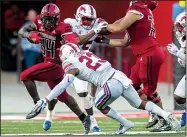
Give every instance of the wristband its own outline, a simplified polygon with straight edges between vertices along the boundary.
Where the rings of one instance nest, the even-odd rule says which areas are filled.
[[[29,34],[31,34],[29,32],[25,32],[24,34],[23,32],[23,37],[25,38],[29,38]]]
[[[104,37],[102,41],[102,43],[109,44],[110,43],[110,39]]]

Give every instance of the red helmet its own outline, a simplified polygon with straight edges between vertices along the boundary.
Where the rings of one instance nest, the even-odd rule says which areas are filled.
[[[42,10],[41,13],[41,20],[44,27],[46,29],[50,30],[50,31],[54,29],[58,24],[60,20],[60,10],[55,4],[51,3],[50,3],[46,5],[45,5]]]
[[[135,3],[139,3],[143,5],[147,5],[148,8],[152,11],[156,8],[158,4],[157,0],[133,0],[130,2]]]

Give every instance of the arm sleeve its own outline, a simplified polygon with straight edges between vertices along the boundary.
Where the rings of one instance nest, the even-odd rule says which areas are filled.
[[[186,53],[185,55],[184,50],[186,49],[180,48],[178,55],[178,59],[179,57],[182,61],[186,62]]]
[[[50,101],[54,99],[63,93],[66,88],[72,83],[74,79],[74,75],[70,74],[66,74],[62,81],[57,85],[56,85],[50,93],[46,98],[49,102]]]

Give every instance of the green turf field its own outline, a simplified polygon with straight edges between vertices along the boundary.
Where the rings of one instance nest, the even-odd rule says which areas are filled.
[[[83,128],[80,121],[77,119],[70,120],[66,119],[64,120],[54,120],[53,123],[52,128],[48,131],[44,131],[42,127],[43,121],[41,120],[33,120],[13,121],[1,121],[1,134],[3,135],[8,134],[12,134],[16,135],[21,134],[32,135],[41,134],[58,135],[79,134],[83,133]],[[185,128],[183,128],[182,127],[181,132],[177,133],[174,131],[166,133],[151,133],[147,131],[149,130],[145,128],[145,125],[147,121],[148,120],[144,118],[134,119],[128,119],[131,120],[135,123],[135,127],[127,132],[126,133],[127,135],[140,136],[185,136]],[[102,131],[102,134],[112,134],[119,128],[119,124],[113,120],[108,118],[106,119],[97,119],[99,125]]]

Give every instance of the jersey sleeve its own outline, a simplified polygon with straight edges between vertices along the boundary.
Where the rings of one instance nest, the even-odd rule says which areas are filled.
[[[143,7],[138,4],[134,4],[128,8],[127,13],[133,13],[139,15],[143,16],[142,17],[143,19],[144,16],[143,11],[145,7]]]
[[[39,15],[37,16],[36,17],[33,22],[34,27],[35,25],[36,30],[38,30],[38,23],[40,20],[40,16]]]
[[[77,68],[72,61],[71,61],[67,59],[68,60],[66,60],[62,63],[62,67],[65,73],[67,73],[69,70]],[[73,59],[72,58],[72,60],[73,60]]]

